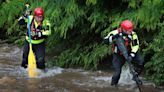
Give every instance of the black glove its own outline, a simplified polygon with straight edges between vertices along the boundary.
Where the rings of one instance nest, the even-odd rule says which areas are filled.
[[[107,37],[106,36],[103,40],[103,41],[105,44],[109,44],[109,38]]]
[[[103,39],[105,44],[112,44],[114,41],[113,42],[114,38],[114,37],[115,36],[112,35],[108,36]]]
[[[18,20],[19,25],[25,25],[26,24],[25,19],[27,19],[23,16],[21,16]]]
[[[128,56],[127,60],[131,62],[133,58],[130,56]]]

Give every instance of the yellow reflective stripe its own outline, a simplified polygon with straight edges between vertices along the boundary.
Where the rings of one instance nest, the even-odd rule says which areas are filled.
[[[134,46],[130,47],[132,48],[131,52],[136,53],[138,51],[139,47],[139,45]]]
[[[108,37],[112,35],[114,35],[118,34],[118,30],[114,30],[110,32],[107,36]]]
[[[39,24],[39,22],[38,24],[34,18],[35,29],[36,28],[37,28]]]
[[[138,51],[139,47],[139,42],[137,34],[134,32],[132,32],[132,40],[135,40],[136,38],[137,42],[138,45],[133,46],[131,42],[131,50],[132,48],[131,52],[136,53]]]
[[[50,25],[50,22],[49,21],[45,19],[43,22],[43,24]]]
[[[51,34],[51,32],[49,31],[42,31],[43,36],[44,35],[48,35],[47,36]]]
[[[31,40],[31,43],[34,44],[38,44],[44,42],[45,39],[40,39],[38,40]],[[29,42],[30,42],[29,38],[30,37],[26,36],[26,40]]]
[[[45,28],[45,29],[49,29],[50,30],[43,30],[42,33],[44,35],[48,35],[46,36],[51,35],[51,25],[49,21],[45,19],[43,22],[43,26],[45,26]],[[50,28],[46,28],[48,26]]]

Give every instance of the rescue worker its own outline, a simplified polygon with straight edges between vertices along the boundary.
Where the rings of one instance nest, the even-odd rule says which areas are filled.
[[[138,74],[138,76],[141,72],[143,68],[143,63],[144,63],[143,59],[139,53],[138,51],[139,49],[139,42],[138,37],[136,33],[136,32],[133,31],[133,24],[132,22],[128,20],[124,20],[120,25],[120,28],[117,29],[110,32],[104,39],[105,43],[109,43],[112,44],[113,58],[112,62],[115,72],[112,77],[111,85],[113,86],[114,85],[116,86],[118,83],[120,78],[122,67],[124,64],[126,60],[125,59],[125,58],[119,50],[116,43],[113,41],[115,40],[117,36],[119,36],[123,37],[124,41],[124,45],[125,45],[128,51],[129,57],[128,55],[128,59],[133,62],[136,63],[137,67],[136,66],[135,70]]]
[[[25,14],[18,19],[19,24],[22,25],[27,25],[28,20],[27,16],[29,16],[29,17],[31,32],[30,34],[32,39],[31,40],[32,45],[32,49],[35,55],[36,59],[37,68],[41,69],[45,69],[45,41],[47,37],[47,36],[51,34],[51,26],[49,20],[45,19],[44,16],[44,10],[40,7],[38,7],[34,9],[34,15],[31,15],[29,10],[25,12]],[[21,66],[25,68],[29,67],[28,66],[28,62],[29,46],[29,42],[30,42],[28,33],[28,29],[25,30],[27,30],[26,33],[26,39],[24,44],[23,53],[23,57]],[[29,8],[29,5],[26,5],[26,8]]]

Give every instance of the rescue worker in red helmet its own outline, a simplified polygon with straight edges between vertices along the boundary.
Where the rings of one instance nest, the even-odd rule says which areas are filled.
[[[113,86],[114,85],[116,86],[118,83],[120,78],[122,67],[124,64],[126,60],[125,59],[122,54],[119,50],[116,43],[114,43],[115,38],[119,35],[119,36],[123,37],[125,43],[124,44],[127,48],[129,56],[127,57],[132,60],[132,62],[136,63],[135,71],[139,74],[138,75],[140,74],[143,68],[143,65],[144,61],[142,57],[141,56],[138,51],[139,49],[139,42],[138,37],[136,33],[136,32],[133,31],[133,24],[132,22],[128,20],[124,20],[120,25],[120,28],[117,29],[110,32],[104,39],[105,43],[112,44],[113,58],[112,62],[115,72],[112,77],[111,85]]]
[[[41,69],[45,69],[45,43],[46,39],[51,33],[51,26],[49,20],[45,19],[44,16],[44,10],[40,7],[38,7],[34,9],[34,15],[30,15],[30,13],[27,13],[27,12],[21,16],[18,20],[19,24],[22,25],[27,25],[28,18],[26,17],[29,16],[30,22],[31,32],[31,36],[32,40],[31,40],[33,52],[35,53],[37,68]],[[29,67],[28,66],[28,62],[29,46],[29,42],[30,42],[29,38],[28,31],[26,31],[26,39],[24,44],[23,53],[23,57],[21,66],[25,68]]]

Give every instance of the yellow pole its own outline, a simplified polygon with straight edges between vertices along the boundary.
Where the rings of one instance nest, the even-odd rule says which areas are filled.
[[[31,35],[30,28],[30,19],[28,15],[28,31],[30,43],[29,44],[29,48],[28,61],[28,74],[29,78],[33,78],[37,77],[37,73],[36,60],[35,55],[32,49],[31,37],[30,33]]]

